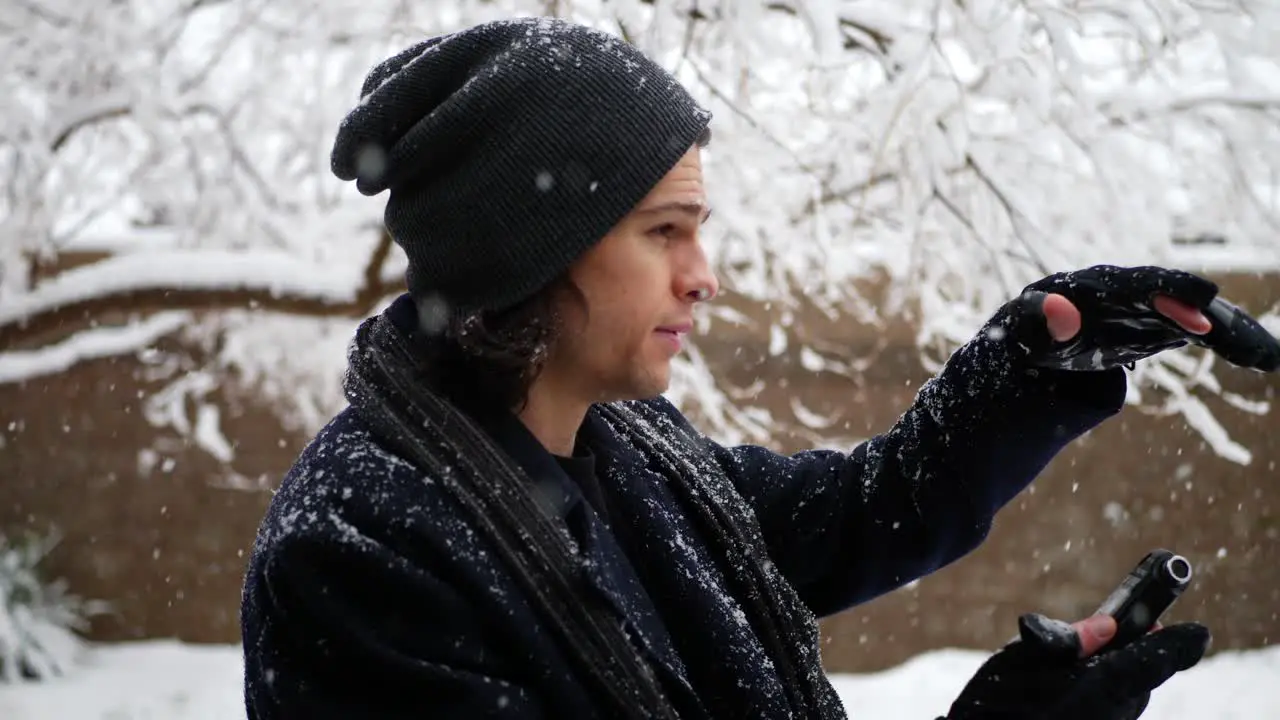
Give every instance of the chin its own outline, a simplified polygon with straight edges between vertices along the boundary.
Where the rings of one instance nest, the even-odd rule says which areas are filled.
[[[626,387],[620,388],[612,396],[611,400],[621,401],[628,400],[649,400],[660,396],[667,391],[670,385],[670,369],[665,367],[659,372],[651,372],[634,378]]]
[[[661,367],[646,378],[647,382],[643,384],[643,391],[644,399],[650,399],[658,396],[666,392],[670,388],[671,374],[671,370],[669,362],[663,363]]]
[[[659,397],[666,391],[666,387],[661,389],[657,389],[650,392],[638,393],[631,399],[636,400],[651,400]]]
[[[652,386],[637,394],[636,400],[647,400],[659,397],[669,389],[669,383],[663,383],[665,384]]]
[[[667,386],[659,387],[654,387],[650,386],[645,388],[635,388],[627,392],[618,392],[611,397],[606,401],[629,401],[650,400],[659,397],[667,390]]]

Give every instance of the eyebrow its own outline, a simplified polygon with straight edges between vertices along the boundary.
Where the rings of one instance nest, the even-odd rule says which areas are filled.
[[[669,211],[682,211],[689,214],[700,216],[701,222],[705,222],[711,216],[711,208],[703,203],[674,201],[642,208],[636,211],[640,214],[656,214]]]

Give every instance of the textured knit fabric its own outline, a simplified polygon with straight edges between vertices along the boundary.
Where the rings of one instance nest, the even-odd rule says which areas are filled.
[[[551,18],[532,18],[489,23],[421,42],[374,67],[363,85],[361,102],[344,119],[332,150],[332,171],[368,196],[390,190],[384,217],[388,230],[409,257],[409,288],[416,298],[442,300],[452,312],[504,308],[524,299],[563,272],[582,253],[603,238],[697,142],[711,118],[669,73],[626,42],[608,34]]]

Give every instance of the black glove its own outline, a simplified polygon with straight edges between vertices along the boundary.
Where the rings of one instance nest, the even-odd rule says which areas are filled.
[[[1128,365],[1162,351],[1191,343],[1209,348],[1235,366],[1269,372],[1280,368],[1280,342],[1239,308],[1217,297],[1218,286],[1210,280],[1182,271],[1149,266],[1123,267],[1100,265],[1084,269],[1051,275],[1026,287],[1020,297],[1002,307],[985,329],[989,336],[1007,338],[1011,346],[1033,366],[1079,371],[1102,370]],[[1046,294],[1063,294],[1081,313],[1081,331],[1069,341],[1057,342],[1050,336],[1041,307]],[[1155,309],[1152,301],[1156,295],[1165,295],[1202,311],[1214,327],[1205,335],[1191,334]]]
[[[1193,667],[1203,657],[1209,638],[1208,628],[1196,623],[1176,624],[1147,634],[1123,647],[1105,648],[1099,653],[1082,660],[1079,635],[1071,625],[1036,614],[1024,614],[1019,620],[1020,636],[983,663],[943,720],[1135,720],[1146,709],[1152,691],[1177,672]]]

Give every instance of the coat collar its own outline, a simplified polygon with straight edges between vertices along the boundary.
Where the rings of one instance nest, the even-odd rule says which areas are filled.
[[[587,502],[580,490],[555,459],[513,414],[483,418],[482,424],[494,440],[531,478],[539,498],[553,515],[562,519],[579,545],[583,558],[584,574],[590,585],[626,623],[631,637],[638,638],[641,650],[679,686],[692,693],[683,664],[670,641],[652,601],[616,538]],[[625,474],[630,482],[650,482],[650,478],[642,477],[643,467],[632,465],[638,459],[636,455],[629,455],[607,434],[600,434],[602,427],[595,425],[595,421],[584,424],[583,432],[591,434],[596,442],[590,443],[612,457],[598,457],[597,472],[602,472],[606,462],[622,458],[639,472]]]

